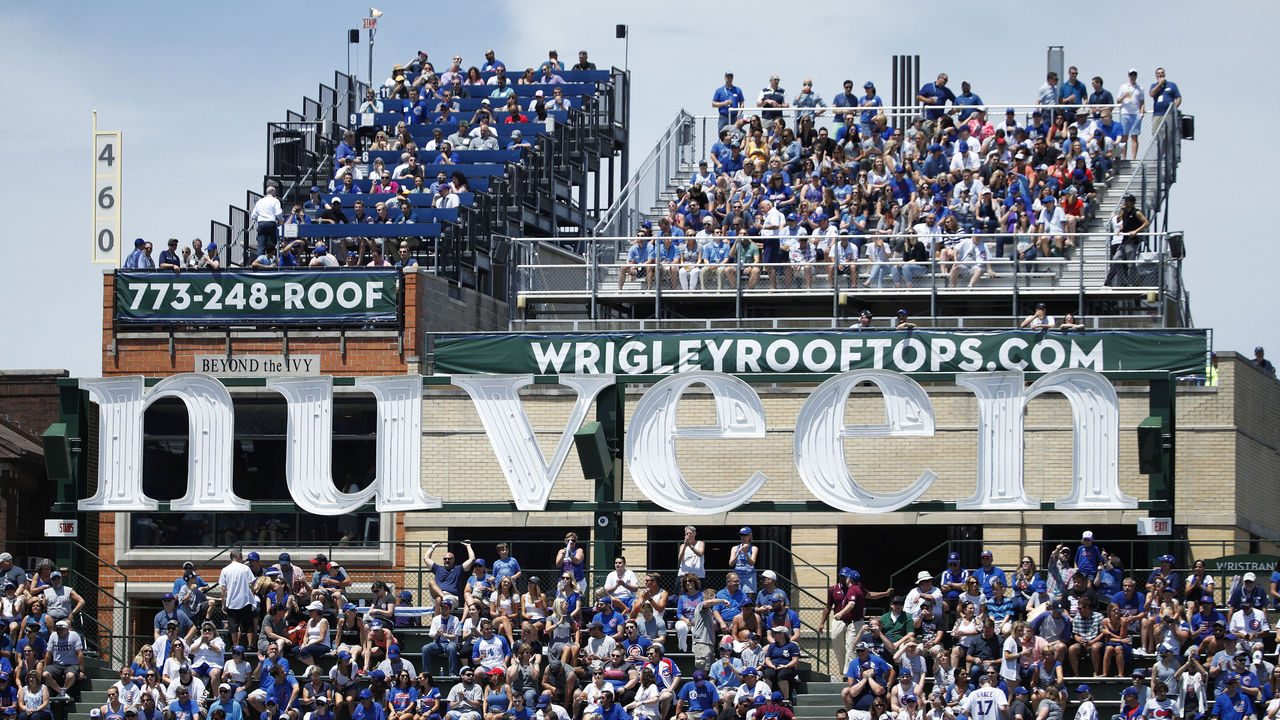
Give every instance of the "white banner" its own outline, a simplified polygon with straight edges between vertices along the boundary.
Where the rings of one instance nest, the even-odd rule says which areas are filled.
[[[125,254],[122,250],[121,225],[121,132],[97,132],[95,115],[95,128],[93,134],[93,146],[92,223],[93,239],[92,254],[94,263],[122,265]]]

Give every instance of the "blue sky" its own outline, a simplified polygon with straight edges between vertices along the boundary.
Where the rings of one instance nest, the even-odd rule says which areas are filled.
[[[679,107],[707,113],[711,94],[727,69],[752,93],[776,71],[790,93],[808,76],[829,100],[846,77],[888,88],[893,53],[919,53],[924,78],[948,71],[954,86],[967,79],[989,105],[1030,103],[1043,78],[1046,46],[1062,45],[1085,79],[1098,73],[1114,91],[1129,66],[1137,67],[1145,84],[1161,65],[1185,95],[1183,110],[1196,116],[1198,140],[1185,144],[1170,224],[1187,232],[1186,274],[1196,326],[1213,328],[1216,348],[1249,353],[1260,343],[1280,356],[1280,328],[1255,307],[1275,300],[1272,275],[1278,252],[1253,211],[1273,204],[1276,150],[1264,131],[1280,111],[1280,95],[1263,91],[1262,68],[1271,63],[1280,3],[1233,2],[1230,12],[1185,11],[1173,4],[1081,2],[1037,16],[1007,4],[957,10],[955,2],[919,2],[905,12],[863,2],[808,2],[791,17],[778,18],[778,4],[750,1],[734,3],[486,3],[480,6],[377,1],[383,13],[375,49],[375,78],[422,48],[441,67],[454,52],[478,64],[485,48],[494,47],[511,68],[537,65],[552,47],[570,64],[582,48],[602,67],[623,64],[623,42],[614,38],[615,23],[631,25],[629,61],[634,78],[632,166],[638,165]],[[347,67],[346,29],[358,26],[368,7],[349,3],[67,3],[12,4],[0,8],[6,39],[0,47],[0,92],[7,101],[0,132],[9,169],[2,187],[8,205],[6,261],[0,268],[0,305],[7,309],[0,345],[0,368],[62,367],[81,377],[99,374],[102,267],[90,264],[90,137],[92,110],[99,111],[99,129],[124,131],[123,223],[125,239],[207,238],[210,219],[225,220],[227,206],[258,186],[265,168],[266,126]],[[360,43],[355,66],[364,77],[367,45]],[[729,41],[728,27],[742,27],[741,40]]]

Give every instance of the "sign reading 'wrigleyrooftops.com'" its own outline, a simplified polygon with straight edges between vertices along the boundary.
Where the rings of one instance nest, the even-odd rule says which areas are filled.
[[[1204,369],[1207,337],[1201,332],[1128,333],[1037,331],[948,332],[928,331],[844,331],[812,332],[738,332],[724,333],[551,335],[527,334],[437,336],[433,347],[436,373],[601,373],[627,375],[662,375],[701,370],[730,373],[829,373],[863,369],[881,369],[906,373],[932,372],[943,373],[1007,370],[1042,372],[1075,368],[1106,372],[1192,372]]]

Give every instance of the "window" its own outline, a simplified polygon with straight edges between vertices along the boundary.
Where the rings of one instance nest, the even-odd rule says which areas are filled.
[[[376,541],[380,516],[371,512],[329,517],[300,513],[133,513],[131,517],[130,548],[222,546],[247,542],[264,545],[289,545]],[[253,501],[291,501],[284,475],[286,447],[286,401],[275,395],[236,396],[233,459],[233,486],[237,496]],[[162,501],[177,499],[186,493],[188,456],[187,411],[181,400],[164,398],[151,405],[144,416],[143,487],[147,495]],[[366,393],[338,394],[334,396],[332,462],[334,481],[344,492],[365,487],[374,479],[376,439],[376,400]]]

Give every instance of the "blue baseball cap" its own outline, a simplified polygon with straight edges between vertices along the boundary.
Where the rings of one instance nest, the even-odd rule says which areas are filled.
[[[758,706],[766,704],[766,698],[762,696],[756,696],[754,699],[753,704]]]
[[[839,575],[847,578],[851,578],[855,572],[851,568],[847,567],[842,567],[839,572]]]
[[[749,535],[753,534],[752,529],[748,526],[744,526],[739,529],[738,534],[741,535]]]
[[[1030,694],[1027,688],[1023,686],[1017,686],[1014,690],[1014,695],[1021,694]],[[1087,692],[1087,686],[1081,686],[1086,688]]]
[[[718,713],[713,709],[709,709],[704,711],[699,717],[705,720],[705,719],[718,717]]]
[[[281,552],[278,557],[278,562],[287,564],[291,562],[291,555],[287,552]]]
[[[967,152],[969,147],[968,143],[965,141],[960,141],[958,145],[959,152]]]
[[[350,660],[352,656],[348,651],[344,650],[338,652],[336,656],[339,661]]]
[[[783,694],[779,691],[775,691],[771,694],[770,699],[775,701],[779,701],[783,699]]]
[[[1165,563],[1166,562],[1172,564],[1174,561],[1174,557],[1170,554],[1166,554],[1159,557],[1159,562]]]
[[[176,600],[175,595],[171,592],[167,592],[162,595],[162,601]]]
[[[362,699],[371,699],[372,695],[369,689],[364,689],[360,691],[359,698]]]
[[[479,558],[474,561],[474,567],[485,567],[486,563],[484,559]]]
[[[813,222],[819,222],[828,221],[830,218],[826,214],[821,212],[817,212],[812,215],[811,218]]]
[[[795,221],[799,219],[796,213],[788,213],[785,220],[791,221]]]
[[[959,562],[960,560],[959,554],[956,552],[951,552],[948,556],[947,560],[950,564],[950,562]]]
[[[258,552],[254,551],[247,554],[247,560],[254,561],[260,560],[260,556]]]
[[[1016,113],[1015,108],[1011,107],[1007,107],[1005,112],[1008,113]]]
[[[388,647],[387,653],[388,657],[395,658],[400,656],[400,648],[398,644],[393,644]]]
[[[371,629],[379,629],[383,627],[382,621],[378,619],[373,619],[375,620],[370,620],[368,624]]]
[[[749,675],[753,676],[757,676],[758,672],[757,668],[753,666],[748,666],[741,671],[741,675],[745,676]]]
[[[904,167],[900,165],[896,165],[894,169],[895,174],[896,173],[901,173],[905,172],[905,168]]]
[[[864,89],[870,88],[874,90],[875,86],[871,81],[868,81],[863,84]]]
[[[1139,693],[1136,689],[1131,686],[1125,688],[1121,693],[1122,696],[1135,696]],[[1227,682],[1231,682],[1232,680],[1229,676]]]
[[[1075,692],[1080,693],[1087,693],[1091,692],[1090,687],[1086,684],[1081,684],[1076,688]],[[1020,691],[1025,692],[1027,691],[1023,688],[1019,688]]]
[[[914,694],[907,694],[902,697],[903,702],[915,702],[918,700]]]
[[[399,594],[399,598],[403,600],[412,600],[412,595],[411,591],[406,590],[402,590]]]
[[[941,145],[937,143],[933,143],[929,145],[928,150],[931,152],[941,152],[943,149]]]

